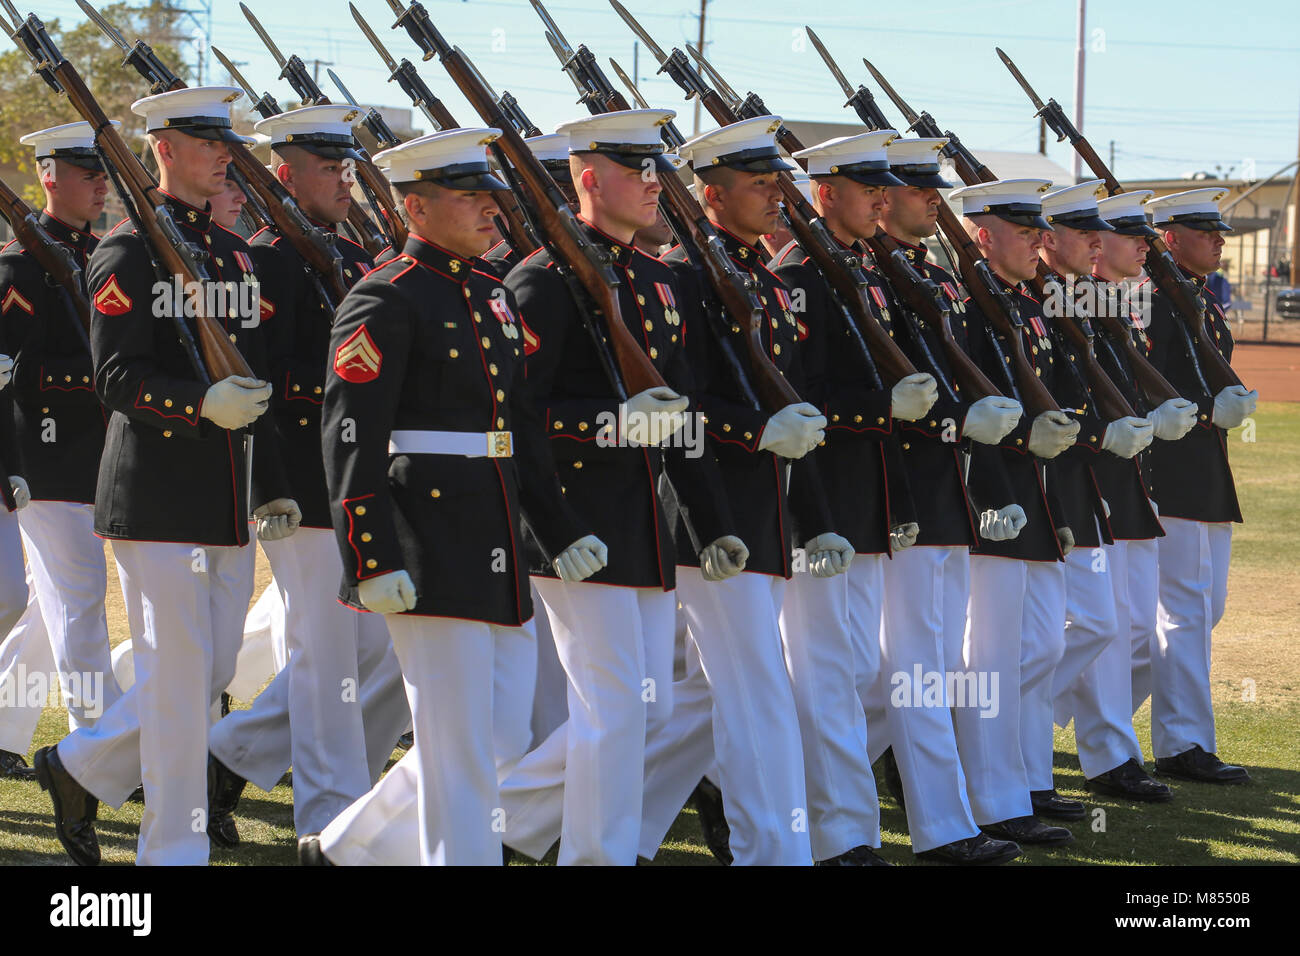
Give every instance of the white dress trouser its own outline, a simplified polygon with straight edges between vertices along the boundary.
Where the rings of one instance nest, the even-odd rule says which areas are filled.
[[[332,821],[322,832],[322,845],[333,862],[348,865],[379,865],[412,866],[420,864],[420,826],[417,801],[418,762],[408,752],[380,780],[380,774],[392,751],[394,739],[411,723],[401,675],[391,646],[374,675],[362,677],[362,704],[365,717],[371,777],[376,784]],[[493,627],[494,653],[492,707],[492,735],[498,783],[504,780],[527,751],[531,734],[533,663],[536,658],[534,626],[535,617],[520,628]],[[284,749],[287,756],[287,734]]]
[[[568,677],[568,720],[522,760],[503,784],[501,796],[507,819],[506,844],[538,859],[560,835],[559,863],[563,865],[634,865],[639,845],[646,731],[665,723],[673,707],[672,660],[676,594],[658,589],[570,583],[538,577],[533,582],[543,600],[558,655]]]
[[[1129,541],[1127,550],[1128,574],[1127,592],[1130,622],[1132,663],[1132,713],[1136,712],[1151,694],[1151,653],[1156,641],[1156,629],[1159,593],[1159,539]]]
[[[1064,651],[1053,675],[1052,690],[1054,698],[1064,692],[1113,640],[1119,636],[1111,546],[1102,545],[1094,548],[1075,548],[1066,556],[1064,564],[1066,603],[1064,630]]]
[[[881,637],[881,671],[888,702],[886,717],[891,745],[900,770],[913,851],[918,853],[976,835],[979,831],[973,819],[956,742],[952,715],[947,706],[924,706],[919,687],[914,694],[900,694],[913,684],[915,673],[944,675],[961,669],[970,582],[970,557],[966,548],[914,546],[895,554],[884,570],[884,610]]]
[[[479,622],[398,614],[386,616],[394,648],[400,661],[415,733],[415,745],[367,794],[343,811],[321,833],[321,847],[333,862],[343,865],[423,864],[428,865],[499,865],[505,817],[499,801],[493,739],[493,707],[496,646],[504,631],[520,631]],[[412,805],[416,826],[411,833]]]
[[[284,641],[285,615],[283,600],[277,583],[273,577],[249,610],[245,620],[243,639],[237,660],[235,676],[226,691],[240,701],[252,701],[268,682],[287,666],[287,654]]]
[[[122,694],[112,673],[105,605],[107,580],[103,542],[93,534],[93,505],[58,501],[33,501],[19,513],[19,522],[37,597],[56,666],[60,674],[70,731],[93,723]]]
[[[1159,601],[1155,644],[1152,649],[1152,745],[1156,758],[1176,756],[1196,745],[1211,753],[1216,749],[1210,679],[1212,631],[1224,613],[1232,532],[1230,523],[1207,523],[1168,517],[1161,519],[1167,535],[1159,540]]]
[[[118,540],[113,543],[135,650],[135,684],[90,728],[78,730],[59,743],[57,753],[71,776],[99,799],[118,808],[143,779],[146,804],[141,823],[137,859],[138,864],[205,865],[208,859],[207,812],[207,742],[210,708],[230,681],[253,586],[254,549]]]
[[[854,657],[854,670],[859,702],[865,713],[869,764],[873,764],[890,745],[889,729],[886,714],[887,695],[881,667],[881,641],[884,597],[884,574],[890,558],[884,556],[858,555],[846,573],[849,631]],[[875,810],[877,825],[879,808],[877,798]],[[873,774],[871,783],[873,795],[876,791]]]
[[[273,788],[293,763],[289,695],[289,668],[285,669],[258,695],[249,709],[235,710],[213,726],[209,739],[209,747],[224,765],[267,792]],[[356,616],[359,693],[365,743],[367,790],[377,780],[393,750],[396,739],[409,726],[410,714],[401,680],[401,673],[383,615],[361,613],[344,608]],[[317,823],[318,831],[332,816]],[[295,763],[295,791],[299,772]],[[312,832],[298,827],[300,833]]]
[[[1063,727],[1073,718],[1078,755],[1085,778],[1096,778],[1135,757],[1141,763],[1142,755],[1131,720],[1131,649],[1128,598],[1128,541],[1119,540],[1104,548],[1116,622],[1113,639],[1108,641],[1100,653],[1055,700],[1056,722]],[[1077,604],[1091,589],[1095,574],[1067,566],[1067,614],[1083,614]],[[1086,591],[1074,586],[1085,572]],[[1103,596],[1091,594],[1086,599],[1100,604]]]
[[[705,582],[698,568],[678,567],[678,591],[687,625],[686,674],[674,688],[674,712],[667,726],[650,737],[646,754],[646,779],[640,853],[651,858],[700,778],[716,768],[731,832],[730,844],[736,865],[808,865],[812,860],[798,714],[783,656],[779,620],[786,583],[783,578],[745,571],[723,582]]]
[[[544,610],[541,599],[534,584],[532,588],[533,605],[538,610],[528,624],[534,629],[536,637],[536,673],[532,715],[530,719],[531,733],[531,744],[526,750],[540,745],[551,733],[568,719],[567,698],[567,678],[557,652],[548,617]]]
[[[0,597],[0,627],[8,623],[7,635],[0,644],[0,749],[24,755],[29,749],[42,712],[49,700],[55,673],[54,657],[46,633],[29,566],[24,569],[15,521],[12,530],[15,545],[11,549],[0,542],[0,575],[14,575],[0,578],[0,589],[10,593]],[[24,606],[14,584],[21,580],[26,584]],[[6,523],[0,518],[0,537],[8,533]]]
[[[866,715],[859,699],[857,665],[849,611],[849,575],[856,571],[865,589],[881,590],[883,580],[880,555],[857,554],[847,573],[822,579],[805,570],[795,574],[786,587],[780,621],[787,670],[793,691],[802,742],[811,847],[814,860],[825,860],[862,845],[879,847],[879,809],[873,774],[869,763]],[[878,642],[878,626],[871,635]]]
[[[338,602],[338,584],[344,572],[333,530],[301,527],[292,536],[261,544],[272,566],[285,608],[285,638],[289,653],[287,676],[295,825],[298,833],[316,832],[370,787],[359,697],[358,642],[363,615]],[[364,623],[382,629],[382,621]]]
[[[1011,558],[975,555],[970,558],[970,590],[962,669],[955,672],[953,699],[949,701],[972,814],[978,824],[987,825],[1030,814],[1032,810],[1020,734],[1020,705],[1022,633],[1029,562]]]
[[[1025,561],[1027,569],[1025,598],[1021,635],[1021,704],[1020,727],[1021,750],[1030,791],[1053,790],[1054,723],[1053,690],[1055,673],[1065,654],[1067,643],[1065,635],[1066,600],[1065,565],[1062,561]]]

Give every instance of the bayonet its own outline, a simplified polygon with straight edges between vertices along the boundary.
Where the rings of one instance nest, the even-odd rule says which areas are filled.
[[[821,57],[846,96],[852,98],[854,90],[836,62],[813,29],[805,25],[805,30],[815,49]]]
[[[218,48],[214,46],[211,48],[214,55],[226,70],[234,82],[243,89],[252,103],[252,109],[259,113],[264,119],[281,113],[282,109],[274,97],[268,91],[258,97],[253,86],[243,75],[229,58]]]
[[[742,100],[730,85],[722,78],[720,74],[704,56],[701,52],[687,43],[686,50],[702,68],[704,72],[712,81],[715,88],[733,108],[740,106]]]
[[[609,61],[612,68],[621,81],[629,91],[639,108],[646,109],[650,108],[647,102],[641,94],[633,81],[624,71],[617,62],[611,57]]]
[[[288,62],[277,46],[245,3],[240,2],[239,6],[246,19],[267,48],[279,67],[283,70]]]

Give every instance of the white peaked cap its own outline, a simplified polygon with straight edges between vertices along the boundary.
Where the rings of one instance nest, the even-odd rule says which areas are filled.
[[[954,185],[941,177],[940,151],[950,142],[945,137],[929,138],[895,138],[887,145],[887,155],[891,173],[902,180],[904,184],[919,187],[949,188]]]
[[[491,174],[486,148],[502,134],[499,128],[460,128],[435,133],[420,137],[376,154],[373,159],[392,183],[430,182],[448,188],[467,191],[509,188]]]
[[[1051,186],[1050,180],[1036,179],[999,180],[962,187],[953,191],[948,198],[960,202],[963,216],[991,214],[1018,225],[1023,225],[1046,229],[1051,228],[1042,215],[1041,197]]]
[[[638,109],[618,111],[585,117],[556,126],[556,133],[569,136],[569,150],[574,153],[596,152],[606,155],[620,164],[639,169],[645,157],[658,155],[664,152],[660,129],[676,116],[675,111],[666,109]]]
[[[1080,230],[1112,231],[1112,227],[1099,216],[1097,201],[1107,195],[1103,180],[1095,179],[1053,190],[1043,195],[1041,201],[1043,215],[1053,227],[1064,226]]]
[[[1231,227],[1222,220],[1219,205],[1220,201],[1228,195],[1228,189],[1220,187],[1194,189],[1151,199],[1145,206],[1156,226],[1179,224],[1205,231],[1230,231]]]
[[[246,139],[232,130],[231,112],[232,104],[243,95],[243,91],[237,87],[211,86],[175,90],[146,97],[133,102],[131,110],[145,119],[146,131],[178,130],[199,138],[243,143]]]
[[[360,159],[355,150],[353,127],[363,119],[363,111],[351,104],[311,106],[284,112],[258,121],[254,126],[255,132],[269,137],[272,148],[283,145],[298,146],[316,154],[333,158],[350,157]]]
[[[896,130],[880,130],[857,135],[835,138],[793,154],[795,159],[805,160],[809,177],[843,175],[868,185],[902,185],[903,181],[890,173],[887,146],[900,135]]]
[[[781,117],[768,115],[744,120],[698,136],[686,142],[678,150],[694,170],[723,166],[749,172],[760,172],[776,170],[794,170],[794,165],[781,158],[774,136],[781,127]]]

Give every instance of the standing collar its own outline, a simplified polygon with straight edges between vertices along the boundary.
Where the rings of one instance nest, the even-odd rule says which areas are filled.
[[[615,264],[625,268],[631,264],[636,255],[634,244],[630,242],[624,242],[613,237],[593,225],[586,219],[579,217],[579,221],[582,225],[588,238],[605,249],[609,252]]]
[[[752,263],[763,263],[766,259],[766,255],[756,246],[744,241],[720,224],[715,222],[714,226],[723,243],[724,247],[731,256],[740,260],[748,265]]]
[[[40,225],[56,240],[75,249],[84,251],[93,235],[88,229],[73,226],[54,216],[47,211],[42,211],[39,217]]]
[[[491,266],[478,256],[463,256],[448,250],[412,232],[408,234],[408,238],[403,248],[404,256],[436,270],[461,282],[466,281],[472,269],[491,274]]]
[[[185,228],[200,234],[207,234],[211,228],[210,207],[206,202],[204,209],[199,209],[160,189],[162,193],[166,198],[168,206],[178,224]]]

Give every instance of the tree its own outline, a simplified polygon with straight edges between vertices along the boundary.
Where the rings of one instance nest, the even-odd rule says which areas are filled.
[[[0,168],[9,184],[37,206],[43,203],[43,195],[36,177],[36,164],[31,150],[19,142],[20,137],[34,130],[80,120],[67,98],[55,94],[33,71],[28,55],[15,48],[0,55],[0,89],[7,91],[0,101]],[[125,141],[142,156],[147,152],[142,118],[131,112],[131,103],[150,94],[141,77],[131,67],[122,65],[123,53],[90,20],[65,31],[58,19],[46,23],[47,32],[66,58],[73,64],[108,116],[121,122],[120,132]],[[190,72],[171,40],[178,35],[180,12],[158,0],[146,4],[114,3],[98,9],[132,43],[138,38],[152,46],[157,56],[185,81]],[[116,222],[122,215],[121,207],[110,193],[109,221]]]

